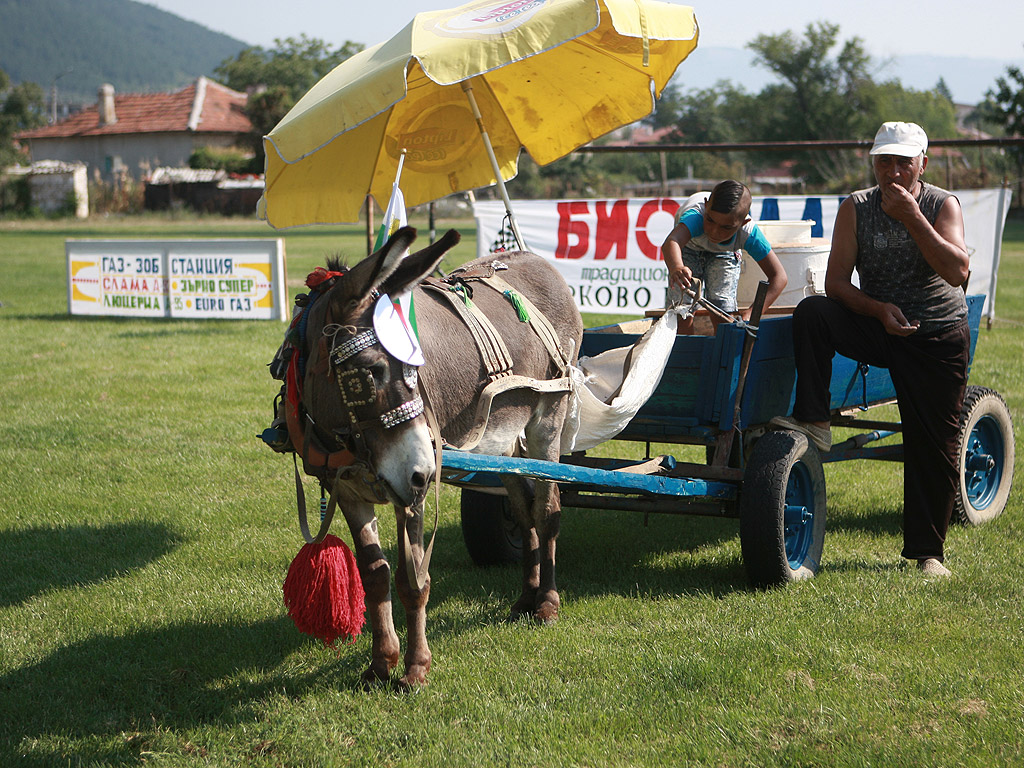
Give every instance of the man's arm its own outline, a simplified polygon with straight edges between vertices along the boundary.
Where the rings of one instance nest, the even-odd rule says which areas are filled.
[[[885,213],[903,223],[918,246],[924,258],[940,277],[953,286],[961,286],[969,276],[969,257],[964,238],[964,227],[961,207],[958,200],[952,196],[946,200],[939,212],[933,227],[921,211],[916,199],[904,188],[894,183],[881,186],[882,208]]]
[[[874,300],[852,283],[852,275],[855,267],[858,250],[856,236],[856,213],[852,198],[848,198],[840,205],[833,231],[832,244],[826,274],[825,284],[826,294],[856,313],[877,318],[889,334],[906,336],[917,330],[918,322],[910,323],[896,305]]]

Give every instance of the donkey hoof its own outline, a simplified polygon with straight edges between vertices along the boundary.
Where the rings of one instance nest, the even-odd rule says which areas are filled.
[[[407,668],[405,675],[396,682],[396,688],[401,691],[406,692],[413,692],[428,685],[427,676],[427,668],[422,666],[417,665],[412,667]]]
[[[560,603],[557,593],[549,593],[545,599],[538,601],[533,612],[533,617],[536,622],[543,625],[549,625],[557,622],[559,613]]]
[[[548,603],[544,603],[534,611],[533,616],[535,622],[542,625],[552,625],[557,622],[559,614],[558,608]]]
[[[369,689],[381,686],[386,684],[391,680],[386,668],[383,672],[375,666],[370,666],[361,675],[361,684],[364,689]]]

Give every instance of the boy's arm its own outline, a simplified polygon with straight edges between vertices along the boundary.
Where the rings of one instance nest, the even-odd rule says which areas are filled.
[[[786,288],[788,280],[785,270],[773,249],[770,249],[767,255],[761,260],[756,262],[768,279],[768,286],[764,306],[765,310],[772,305]],[[742,311],[742,319],[750,320],[750,307]]]
[[[690,231],[684,224],[680,223],[675,226],[661,246],[662,255],[669,274],[669,285],[675,284],[684,289],[691,285],[692,272],[682,263],[682,250],[688,243],[692,236]]]

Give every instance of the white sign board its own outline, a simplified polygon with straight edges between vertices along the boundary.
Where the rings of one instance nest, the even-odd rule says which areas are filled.
[[[569,284],[581,312],[607,312],[634,314],[664,307],[667,275],[659,247],[672,229],[676,211],[686,198],[628,199],[527,200],[513,202],[513,210],[528,249],[551,260]],[[995,287],[1003,224],[1010,202],[1010,191],[1003,189],[954,191],[962,204],[972,275],[968,292],[986,294],[986,313],[994,306]],[[842,196],[796,196],[754,197],[750,215],[756,220],[813,220],[812,237],[830,239],[835,218]],[[501,201],[474,201],[478,256],[484,256],[509,235],[501,232],[506,211]]]
[[[69,312],[74,315],[103,315],[189,319],[211,319],[288,320],[291,314],[286,311],[284,249],[283,239],[219,240],[66,240]]]

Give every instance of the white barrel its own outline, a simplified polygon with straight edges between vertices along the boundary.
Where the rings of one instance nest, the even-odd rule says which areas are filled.
[[[773,305],[792,308],[807,296],[824,293],[824,282],[831,242],[826,238],[809,238],[809,242],[785,243],[773,243],[773,248],[787,274],[787,287]],[[758,282],[766,279],[762,270],[750,255],[743,251],[742,268],[737,293],[738,306],[742,308],[750,305],[755,297]]]

